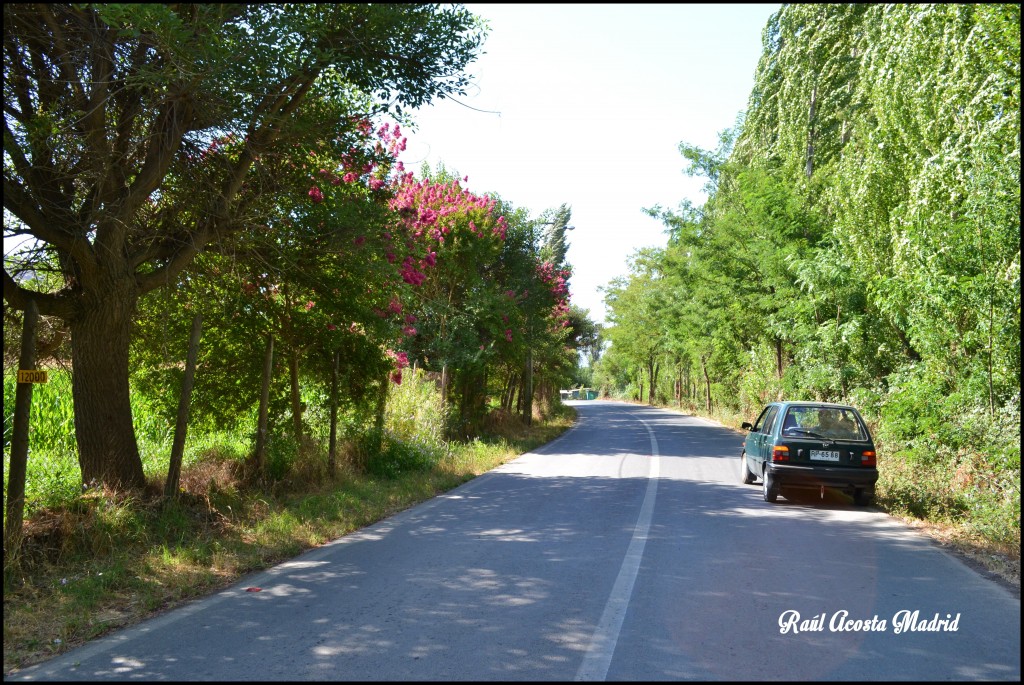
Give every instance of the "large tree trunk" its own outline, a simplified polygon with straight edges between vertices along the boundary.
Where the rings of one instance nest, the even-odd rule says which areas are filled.
[[[132,278],[125,277],[94,291],[95,297],[84,296],[84,305],[69,322],[73,370],[73,396],[75,428],[83,486],[103,484],[119,489],[140,488],[145,485],[145,478],[133,426],[129,387],[129,353],[130,331],[138,293]]]

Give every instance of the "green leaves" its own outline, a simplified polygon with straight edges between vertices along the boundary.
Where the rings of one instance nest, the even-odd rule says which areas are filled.
[[[688,174],[706,177],[709,200],[700,209],[684,202],[677,211],[646,210],[667,225],[668,249],[657,255],[638,256],[629,279],[610,286],[607,297],[618,355],[662,335],[661,354],[670,359],[673,347],[687,349],[687,371],[702,363],[723,382],[720,401],[734,405],[741,387],[746,398],[768,393],[768,365],[789,392],[828,399],[847,397],[857,389],[902,382],[901,369],[916,368],[968,404],[993,410],[1011,398],[1020,380],[1019,205],[1019,5],[786,5],[770,20],[748,110],[712,151],[680,143]],[[657,316],[645,318],[634,288],[655,304]]]

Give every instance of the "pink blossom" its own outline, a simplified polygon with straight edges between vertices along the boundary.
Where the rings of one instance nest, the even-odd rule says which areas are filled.
[[[391,382],[397,385],[401,385],[402,381],[402,370],[397,370],[391,373],[390,378]]]
[[[508,342],[512,342],[513,338],[511,329],[505,329],[504,333],[505,337]]]
[[[405,282],[411,284],[409,285],[417,286],[421,285],[424,281],[426,277],[423,273],[418,271],[410,265],[404,268],[402,272],[402,277]]]
[[[375,178],[371,178],[369,182],[369,187],[370,185],[371,190],[378,190],[385,185],[383,180]]]
[[[317,186],[312,186],[309,191],[308,194],[314,203],[320,203],[324,198],[322,192]]]
[[[307,301],[305,308],[307,311],[314,307],[314,301]]]
[[[358,235],[353,241],[356,246],[360,246],[365,243],[366,239],[364,235]]]
[[[395,352],[394,350],[388,349],[385,354],[394,362],[396,368],[399,369],[405,368],[409,366],[408,356],[406,352]]]
[[[358,175],[353,172],[349,171],[343,177],[343,181],[347,183],[352,183],[358,180]]]
[[[411,314],[407,314],[405,318],[406,323],[408,324],[412,324],[416,322],[417,321],[417,317],[415,315]]]
[[[405,326],[402,330],[406,336],[415,336],[417,333],[417,329],[412,326]]]

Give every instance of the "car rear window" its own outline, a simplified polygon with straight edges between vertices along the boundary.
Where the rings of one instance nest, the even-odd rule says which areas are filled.
[[[857,414],[852,409],[832,407],[797,406],[788,408],[781,433],[785,436],[795,436],[806,435],[837,440],[867,440],[868,436]]]

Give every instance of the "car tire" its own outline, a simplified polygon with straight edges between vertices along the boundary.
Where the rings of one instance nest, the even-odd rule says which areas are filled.
[[[741,462],[740,466],[741,472],[741,482],[748,485],[754,483],[756,478],[749,468],[747,462],[745,451],[743,451],[740,458]]]
[[[853,501],[856,506],[864,507],[870,505],[874,499],[874,493],[866,493],[863,489],[859,489],[854,492]]]
[[[764,501],[770,503],[774,503],[777,501],[778,493],[778,487],[767,468],[766,466],[764,473],[762,475]]]

